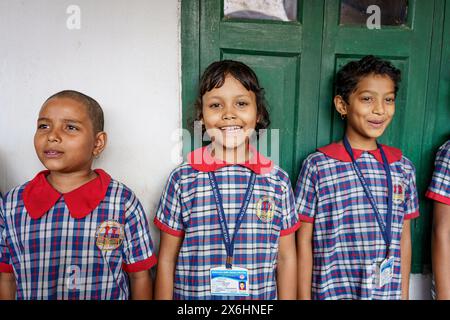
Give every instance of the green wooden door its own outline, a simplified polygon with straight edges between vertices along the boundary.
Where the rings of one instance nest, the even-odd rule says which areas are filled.
[[[365,25],[345,24],[341,18],[343,0],[298,0],[297,20],[285,22],[268,20],[231,19],[224,17],[224,0],[182,0],[182,77],[183,121],[185,128],[190,128],[193,111],[192,106],[196,97],[197,83],[202,71],[213,61],[221,59],[233,59],[242,61],[254,68],[265,90],[272,122],[271,128],[279,129],[279,165],[289,173],[292,183],[296,181],[303,159],[318,147],[342,138],[343,126],[332,105],[333,89],[332,81],[337,69],[349,60],[357,59],[367,54],[373,54],[390,60],[403,71],[403,79],[397,102],[396,115],[392,124],[383,137],[382,142],[401,148],[416,166],[418,186],[422,200],[429,178],[436,146],[440,140],[433,137],[448,135],[447,123],[450,119],[448,111],[448,88],[439,81],[439,74],[448,75],[448,63],[433,60],[434,55],[440,56],[444,41],[448,42],[448,26],[445,39],[437,36],[433,31],[443,33],[444,24],[445,0],[433,0],[427,1],[409,0],[406,22],[398,26],[383,26],[379,29],[369,30]],[[429,263],[429,244],[430,204],[426,201],[421,201],[422,216],[414,222],[413,235],[413,272],[421,272],[424,262]],[[432,116],[439,110],[447,110],[445,117]],[[184,143],[185,153],[194,147],[189,143]],[[446,98],[447,109],[442,104]],[[441,93],[436,90],[440,83]]]
[[[436,115],[437,119],[433,134],[436,139],[434,145],[438,143],[442,143],[450,138],[450,127],[449,123],[450,117],[450,0],[440,1],[440,5],[435,12],[445,12],[444,20],[443,33],[437,33],[437,36],[443,35],[441,42],[438,42],[437,51],[442,46],[442,56],[441,60],[440,71],[435,73],[439,74],[439,87],[437,109]],[[441,10],[444,8],[445,3],[445,10]]]

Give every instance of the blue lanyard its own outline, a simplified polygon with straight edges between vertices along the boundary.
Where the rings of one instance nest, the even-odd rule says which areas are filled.
[[[219,222],[222,230],[223,238],[227,253],[226,268],[231,269],[232,265],[234,246],[234,242],[244,216],[248,207],[250,201],[254,186],[256,178],[255,173],[251,172],[250,180],[245,194],[243,203],[240,209],[235,225],[235,229],[234,234],[232,239],[230,239],[230,236],[222,201],[222,197],[219,190],[217,181],[214,172],[208,172],[209,177],[217,208],[219,217]]]
[[[345,135],[343,140],[345,148],[347,152],[350,156],[352,160],[353,167],[362,185],[366,195],[375,213],[375,216],[382,233],[385,242],[387,246],[387,254],[389,254],[389,250],[392,239],[392,234],[391,230],[392,222],[392,189],[393,191],[391,173],[388,161],[381,145],[377,141],[377,146],[380,150],[383,162],[383,166],[386,173],[387,180],[388,194],[388,205],[386,219],[386,224],[384,223],[381,215],[376,204],[375,198],[370,190],[364,177],[354,158],[353,152],[351,147],[346,136]]]

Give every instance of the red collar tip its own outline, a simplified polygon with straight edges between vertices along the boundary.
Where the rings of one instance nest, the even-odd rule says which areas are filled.
[[[70,214],[72,218],[76,219],[80,219],[84,218],[89,215],[92,211],[93,210],[86,212],[72,212],[71,210]]]

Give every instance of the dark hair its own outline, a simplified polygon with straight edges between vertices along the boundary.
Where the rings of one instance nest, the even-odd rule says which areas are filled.
[[[256,97],[257,113],[259,120],[255,129],[257,133],[259,129],[266,129],[270,124],[270,120],[264,96],[264,90],[260,85],[257,76],[251,68],[241,62],[231,60],[215,61],[207,67],[202,76],[200,82],[198,94],[195,104],[195,120],[201,120],[203,115],[202,112],[202,98],[205,93],[214,89],[215,88],[220,88],[224,83],[227,75],[231,75],[237,80],[248,90],[254,92]]]
[[[80,92],[73,90],[65,90],[52,95],[44,102],[44,106],[50,99],[61,98],[68,98],[76,101],[84,105],[87,109],[89,117],[92,122],[94,131],[95,134],[104,130],[104,116],[102,108],[96,100]]]
[[[346,103],[349,103],[348,99],[351,94],[356,91],[359,81],[364,77],[371,75],[384,75],[389,77],[394,82],[395,90],[395,94],[397,94],[399,83],[401,80],[401,71],[395,67],[388,61],[377,58],[369,54],[358,61],[351,61],[341,68],[337,74],[335,84],[335,91],[336,95],[340,95]]]

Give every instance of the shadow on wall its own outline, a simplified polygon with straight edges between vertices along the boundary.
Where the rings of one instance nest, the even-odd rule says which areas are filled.
[[[7,190],[6,189],[6,163],[4,153],[0,148],[0,151],[0,192],[3,196]]]

